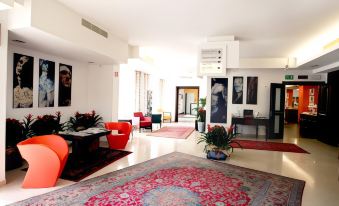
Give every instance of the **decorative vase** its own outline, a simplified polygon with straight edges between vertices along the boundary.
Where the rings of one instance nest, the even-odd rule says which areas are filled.
[[[198,122],[198,130],[200,133],[205,132],[205,122]]]
[[[220,160],[226,160],[228,156],[224,153],[221,151],[213,151],[209,150],[207,153],[207,159]]]

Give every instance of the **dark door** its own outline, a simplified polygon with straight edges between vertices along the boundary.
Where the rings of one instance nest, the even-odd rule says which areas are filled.
[[[270,110],[269,117],[270,121],[269,132],[269,138],[274,139],[279,138],[283,138],[284,130],[284,112],[285,92],[285,88],[283,84],[273,83],[271,83],[270,90]]]

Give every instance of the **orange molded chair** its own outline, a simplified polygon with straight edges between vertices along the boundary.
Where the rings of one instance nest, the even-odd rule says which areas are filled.
[[[45,135],[41,136],[36,136],[18,143],[17,145],[22,157],[28,162],[29,166],[28,170],[24,179],[22,186],[24,188],[42,188],[53,187],[56,183],[62,172],[67,160],[69,152],[67,143],[63,138],[57,135]]]
[[[134,112],[134,117],[140,117],[140,123],[139,132],[141,132],[141,128],[150,129],[151,129],[152,132],[152,118],[150,117],[144,117],[143,113],[141,112]]]
[[[128,122],[109,122],[105,123],[105,128],[109,130],[117,130],[118,132],[118,134],[110,134],[106,135],[110,149],[124,149],[129,139],[130,134],[132,130],[132,125]]]

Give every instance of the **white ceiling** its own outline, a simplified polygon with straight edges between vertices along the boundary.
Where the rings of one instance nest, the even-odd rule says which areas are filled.
[[[185,63],[185,67],[193,67],[196,63],[197,46],[207,37],[215,36],[234,35],[240,42],[240,58],[255,58],[288,57],[303,44],[328,27],[339,21],[339,0],[209,0],[103,0],[58,0],[86,18],[96,23],[122,39],[127,41],[131,44],[158,50],[152,54],[160,56],[163,54],[168,56],[167,61],[183,58]]]

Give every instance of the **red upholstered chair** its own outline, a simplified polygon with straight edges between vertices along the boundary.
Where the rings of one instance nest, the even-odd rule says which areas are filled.
[[[65,165],[69,154],[68,146],[65,140],[61,137],[57,135],[45,135],[41,136],[36,136],[18,143],[17,145],[22,157],[28,162],[29,166],[28,170],[24,179],[22,186],[24,188],[44,188],[51,187],[55,186],[56,182],[60,176]]]
[[[150,129],[151,129],[152,132],[152,118],[150,117],[144,117],[143,113],[141,112],[134,112],[134,117],[139,117],[140,119],[140,125],[139,130],[141,133],[141,128]]]
[[[117,130],[118,132],[118,134],[110,134],[106,135],[109,145],[110,148],[113,149],[124,149],[129,139],[130,134],[132,130],[132,125],[128,122],[109,122],[105,123],[105,128],[109,130]]]

